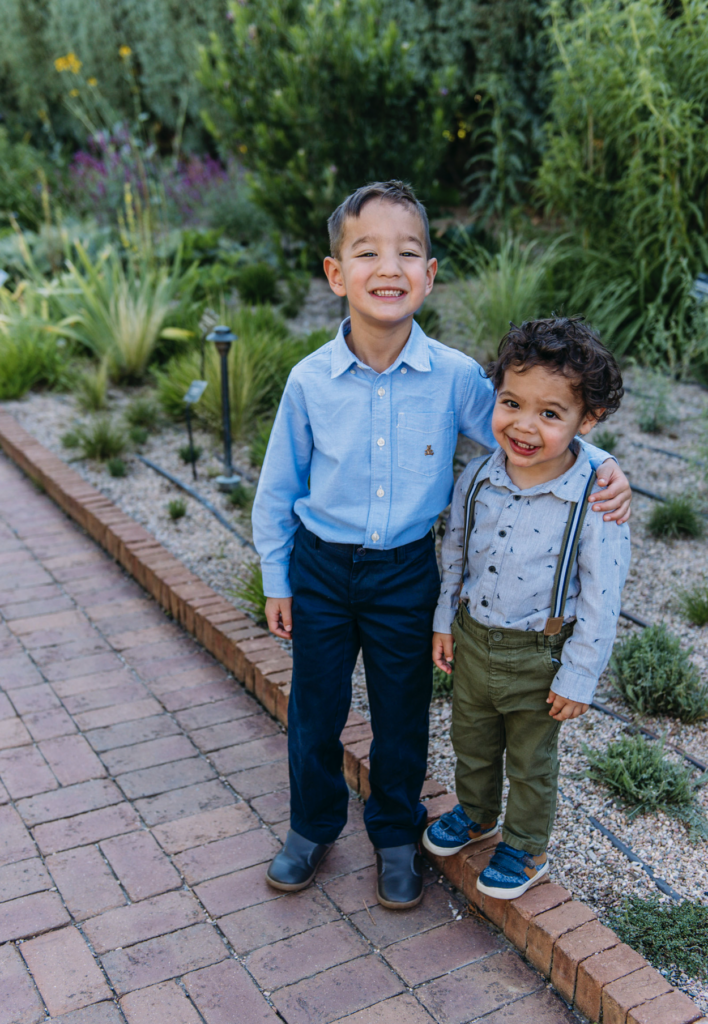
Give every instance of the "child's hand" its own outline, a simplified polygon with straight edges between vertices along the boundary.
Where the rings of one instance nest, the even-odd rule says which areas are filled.
[[[434,632],[432,644],[432,658],[435,665],[447,674],[451,674],[452,670],[450,663],[453,659],[453,638],[451,634]]]
[[[606,513],[603,517],[605,521],[616,521],[618,526],[628,521],[630,517],[631,489],[628,479],[617,463],[611,459],[607,459],[598,470],[596,483],[601,490],[590,495],[589,502],[601,502],[593,505],[593,511]]]
[[[570,719],[577,718],[588,711],[589,705],[568,699],[557,694],[551,690],[547,699],[547,703],[552,704],[549,714],[557,721],[561,722]]]
[[[266,598],[265,613],[269,630],[276,636],[286,639],[292,639],[292,598]]]

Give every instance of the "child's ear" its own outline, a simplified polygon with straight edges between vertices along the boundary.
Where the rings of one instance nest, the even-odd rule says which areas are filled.
[[[323,268],[331,289],[338,297],[345,297],[347,293],[344,278],[340,261],[330,256],[326,256],[323,262]]]
[[[603,409],[599,409],[594,412],[587,412],[584,416],[578,431],[582,435],[587,434],[598,423],[600,418],[606,410]]]

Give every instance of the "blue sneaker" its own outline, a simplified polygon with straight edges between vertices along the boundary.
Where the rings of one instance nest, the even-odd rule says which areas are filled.
[[[519,896],[548,872],[549,864],[547,854],[533,855],[524,851],[516,849],[500,841],[489,864],[480,875],[477,881],[477,887],[480,892],[499,899],[513,899]]]
[[[427,850],[440,856],[451,856],[469,844],[494,835],[498,832],[498,824],[496,820],[487,824],[479,824],[472,821],[467,815],[460,803],[434,823],[427,827],[422,838],[423,845]]]

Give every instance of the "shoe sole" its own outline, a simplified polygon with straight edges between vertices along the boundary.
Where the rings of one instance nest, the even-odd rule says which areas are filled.
[[[423,900],[424,891],[422,890],[419,896],[414,899],[414,900],[406,902],[395,902],[384,899],[381,895],[377,884],[376,894],[378,903],[385,908],[391,910],[403,910],[412,908],[418,905]]]
[[[498,899],[507,900],[514,899],[524,894],[531,887],[539,881],[548,873],[549,867],[549,860],[540,868],[534,878],[523,884],[512,889],[489,886],[481,882],[479,877],[476,884],[478,891],[484,894]]]
[[[498,823],[493,829],[485,833],[477,838],[471,839],[464,843],[452,848],[444,847],[440,847],[433,843],[428,837],[427,830],[423,833],[422,844],[426,850],[439,856],[445,857],[454,855],[467,846],[488,838],[495,835],[500,831]]]
[[[302,890],[311,885],[320,867],[328,855],[332,847],[325,852],[308,879],[299,883],[284,883],[272,878],[268,869],[265,876],[267,884],[278,891],[287,892],[294,892]]]

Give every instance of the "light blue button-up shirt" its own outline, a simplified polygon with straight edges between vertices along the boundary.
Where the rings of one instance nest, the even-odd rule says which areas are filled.
[[[478,363],[461,352],[428,338],[415,320],[407,343],[393,364],[380,374],[359,362],[345,341],[351,327],[347,318],[334,339],[299,363],[289,376],[271,434],[253,508],[253,536],[261,561],[265,595],[280,598],[290,597],[289,560],[299,522],[324,541],[360,545],[375,549],[391,549],[423,538],[451,499],[453,484],[453,458],[459,432],[491,449],[496,444],[491,430],[494,390]],[[609,456],[587,445],[593,464],[597,467]]]

